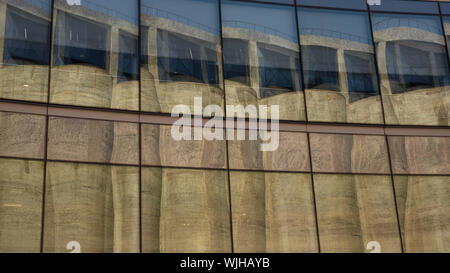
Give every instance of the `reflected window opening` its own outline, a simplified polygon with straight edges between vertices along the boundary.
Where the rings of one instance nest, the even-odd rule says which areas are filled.
[[[374,70],[375,66],[374,58],[373,54],[355,51],[344,50],[344,55],[346,67],[348,85],[349,99],[350,103],[372,96],[377,96],[378,92],[377,81]]]
[[[418,41],[407,40],[405,41],[398,41],[388,42],[386,46],[387,71],[388,71],[392,93],[395,94],[427,88],[431,88],[449,85],[449,77],[448,64],[444,47],[438,44]]]
[[[335,91],[340,91],[337,56],[337,50],[333,48],[322,46],[317,46],[302,46],[302,50],[304,58],[304,69],[306,85],[306,89],[315,89]]]
[[[288,52],[282,48],[273,49],[269,49],[270,46],[258,43],[259,73],[260,71],[260,94],[261,98],[269,97],[288,92],[296,91],[297,89],[294,79],[298,77],[297,67],[291,67],[299,60],[295,56],[295,52]]]
[[[119,37],[119,45],[118,68],[117,81],[120,82],[128,81],[139,80],[139,67],[138,44],[138,37],[120,30]]]
[[[107,48],[108,38],[110,30],[107,26],[76,16],[64,12],[58,11],[58,15],[56,20],[55,41],[54,66],[74,64],[83,64],[95,66],[103,69],[108,70],[108,60],[109,56]]]
[[[49,37],[50,23],[46,20],[40,18],[31,14],[17,9],[7,5],[6,18],[5,35],[3,59],[3,63],[7,65],[29,65],[33,64],[44,65],[48,65],[49,61]]]
[[[249,61],[248,42],[243,40],[237,39],[223,39],[224,61],[224,79],[244,84],[248,86],[250,85],[250,74]]]
[[[215,46],[204,41],[163,30],[158,30],[157,37],[158,61],[159,80],[164,82],[192,82],[205,83],[214,85],[218,84],[218,71],[217,52],[211,48]]]

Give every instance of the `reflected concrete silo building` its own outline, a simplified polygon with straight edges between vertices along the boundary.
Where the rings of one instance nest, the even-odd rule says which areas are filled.
[[[370,6],[363,0],[316,1],[304,0],[140,0],[0,0],[0,252],[67,252],[71,242],[78,242],[82,252],[175,252],[270,253],[369,252],[368,242],[378,242],[382,252],[450,252],[450,187],[449,68],[450,4],[441,2],[384,0],[381,6]],[[268,108],[268,126],[278,123],[276,150],[261,150],[261,145],[270,141],[261,136],[251,121],[264,121],[265,113],[259,111],[259,106]],[[189,124],[183,127],[184,139],[174,138],[178,118],[170,114],[178,104],[190,111]],[[214,115],[237,123],[235,118],[244,118],[244,127],[226,129],[224,119],[214,128],[215,138],[207,138],[204,131]],[[221,113],[195,115],[194,98],[201,98],[203,108],[214,104],[223,109]],[[244,113],[228,111],[226,105],[247,107]]]

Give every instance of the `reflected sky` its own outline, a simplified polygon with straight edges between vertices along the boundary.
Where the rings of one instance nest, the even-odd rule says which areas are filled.
[[[141,12],[146,15],[164,18],[171,20],[197,28],[201,30],[209,32],[218,36],[220,34],[219,27],[218,0],[143,0],[141,2]]]
[[[376,13],[372,15],[373,27],[374,31],[378,31],[391,28],[402,27],[417,28],[429,32],[437,34],[442,35],[441,23],[439,17],[435,16],[423,15],[413,15]]]
[[[254,30],[265,33],[281,37],[290,41],[297,43],[297,38],[295,22],[295,16],[294,9],[291,7],[277,6],[264,4],[244,3],[224,0],[226,1],[222,1],[223,25],[225,27],[240,28]]]
[[[300,31],[302,35],[306,35],[323,36],[345,40],[353,41],[368,44],[372,43],[369,20],[367,13],[360,12],[342,11],[306,8],[301,8],[299,11],[299,21]]]

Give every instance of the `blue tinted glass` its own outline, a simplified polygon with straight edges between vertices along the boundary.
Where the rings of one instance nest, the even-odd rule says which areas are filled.
[[[397,29],[401,27],[409,28],[409,30],[416,29],[422,30],[426,32],[442,35],[442,30],[440,21],[438,17],[425,15],[417,15],[395,14],[377,14],[373,14],[372,19],[373,20],[372,24],[374,32],[379,31],[390,29]]]
[[[297,42],[297,38],[295,22],[295,14],[293,8],[289,7],[238,2],[225,0],[222,4],[223,15],[222,19],[223,27],[248,29],[279,37],[293,42]]]
[[[367,12],[361,11],[348,11],[299,7],[298,12],[301,49],[308,116],[311,121],[371,123],[383,123],[381,103],[378,98],[379,94],[372,38],[371,37],[369,16]]]
[[[245,1],[261,2],[275,3],[284,4],[294,4],[294,0],[247,0]],[[229,0],[232,1],[240,1],[238,0]]]
[[[442,102],[447,100],[450,79],[448,69],[448,61],[446,54],[445,42],[439,16],[427,15],[417,15],[374,13],[372,17],[379,69],[382,81],[382,87],[387,124],[420,125],[435,125],[448,124],[448,116],[441,110],[432,109],[444,109]]]
[[[6,14],[6,21],[5,34],[3,63],[11,65],[12,64],[27,64],[25,63],[47,65],[49,64],[49,37],[50,26],[49,22],[38,17],[21,11],[12,7],[8,7]]]
[[[381,0],[381,5],[373,5],[369,7],[373,11],[379,11],[402,12],[413,12],[420,13],[439,14],[438,6],[436,2],[418,1],[411,1],[389,0],[390,1],[385,0]]]
[[[118,77],[119,82],[131,80],[138,80],[139,78],[138,40],[138,37],[129,34],[125,32],[121,32],[119,35],[119,54]]]
[[[302,5],[309,6],[337,8],[344,8],[353,9],[366,10],[367,8],[366,1],[364,0],[297,0],[297,5]]]
[[[298,8],[299,16],[298,14],[299,21],[300,33],[306,35],[322,36],[344,40],[348,40],[361,43],[372,44],[372,40],[370,32],[370,27],[368,15],[366,13],[347,11],[338,11],[307,8]]]
[[[219,19],[217,15],[218,11],[218,5],[217,0],[163,0],[165,1],[157,0],[141,0],[141,13],[150,16],[163,18],[194,27],[214,34],[219,36]]]
[[[0,98],[31,101],[47,102],[50,50],[51,43],[50,39],[51,27],[51,8],[52,4],[51,0],[0,0],[0,44],[2,48],[0,50],[0,83]]]
[[[143,111],[170,113],[174,105],[190,103],[193,108],[193,98],[200,94],[212,104],[223,105],[223,92],[221,88],[221,77],[219,77],[221,53],[218,0],[141,0],[141,9],[141,103]]]
[[[138,82],[139,77],[138,62],[139,11],[138,0],[130,0],[126,1],[114,0],[55,0],[54,11],[55,16],[54,25],[54,41],[50,99],[52,103],[132,110],[137,110],[139,93]],[[73,86],[82,86],[82,88],[73,88]]]
[[[279,109],[284,112],[280,114],[280,119],[297,120],[304,120],[303,92],[301,92],[301,76],[299,64],[299,50],[295,11],[294,6],[287,6],[259,3],[253,3],[223,0],[222,5],[222,23],[225,90],[227,94],[227,102],[236,105],[256,105],[260,103],[267,105],[275,104],[279,105]]]
[[[450,15],[450,3],[440,3],[440,6],[442,14],[449,15]]]

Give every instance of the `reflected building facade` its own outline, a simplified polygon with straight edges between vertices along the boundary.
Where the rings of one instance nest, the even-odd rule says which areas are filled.
[[[372,241],[380,242],[382,252],[450,252],[450,88],[450,3],[422,1],[383,0],[381,6],[370,6],[363,0],[164,0],[79,0],[0,0],[0,252],[68,252],[68,242],[80,242],[81,252],[201,252],[243,253],[252,252],[313,253],[370,252],[366,245]],[[258,134],[250,121],[266,119],[259,107],[267,107],[269,123],[279,123],[278,148],[274,151],[261,151],[264,139],[251,140],[249,136]],[[189,126],[184,127],[190,140],[177,141],[172,135],[177,118],[170,114],[176,105],[184,105],[191,113]],[[214,114],[235,122],[240,118],[245,126],[231,129],[217,124],[213,131],[224,138],[208,139],[197,135]],[[194,107],[195,97],[202,97],[202,106],[219,105],[223,113],[199,113]],[[241,113],[230,111],[226,105],[243,106],[257,111]],[[271,116],[272,106],[279,106],[278,116]]]

